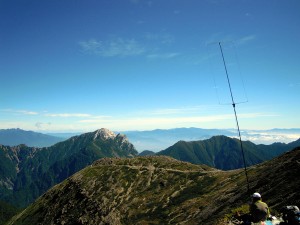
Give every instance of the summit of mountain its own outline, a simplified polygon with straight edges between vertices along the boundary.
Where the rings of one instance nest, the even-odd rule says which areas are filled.
[[[0,145],[0,199],[18,207],[22,207],[26,206],[35,200],[39,196],[51,187],[65,179],[81,169],[89,165],[96,160],[105,157],[135,157],[138,153],[133,146],[128,140],[125,135],[116,134],[106,129],[100,129],[95,131],[72,137],[65,141],[56,144],[50,147],[38,148],[21,145],[11,147],[9,146]]]
[[[235,138],[231,138],[223,135],[218,135],[205,140],[195,141],[180,141],[169,147],[168,148],[157,153],[157,155],[164,155],[173,157],[179,160],[190,162],[196,164],[203,164],[223,170],[230,170],[244,167],[243,159],[240,140]],[[265,145],[263,144],[257,145],[249,141],[242,141],[246,164],[248,166],[254,165],[273,158],[293,148],[300,146],[300,139],[299,139],[288,144],[282,143],[274,143],[270,145]]]
[[[81,151],[87,148],[100,157],[126,157],[128,156],[133,157],[139,153],[135,150],[135,147],[131,144],[126,136],[122,134],[117,134],[105,128],[101,128],[101,129],[91,132],[86,133],[76,136],[70,138],[63,142],[58,143],[51,147],[51,149],[60,149],[62,148],[68,152],[74,153],[75,152]]]
[[[299,181],[297,177],[300,172],[299,160],[300,156],[300,147],[297,148],[269,161],[250,167],[248,171],[250,192],[247,192],[247,184],[243,169],[224,171],[217,170],[206,166],[193,164],[176,160],[166,156],[155,156],[128,158],[105,158],[97,161],[50,189],[25,210],[10,220],[7,224],[14,225],[20,224],[24,225],[29,224],[109,224],[113,225],[128,224],[187,224],[191,225],[202,224],[220,225],[226,213],[237,207],[247,204],[250,193],[260,192],[273,213],[280,210],[283,205],[300,205]]]

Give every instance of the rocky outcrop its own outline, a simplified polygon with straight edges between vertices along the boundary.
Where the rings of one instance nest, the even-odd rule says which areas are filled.
[[[135,157],[138,153],[133,146],[128,140],[125,135],[116,134],[107,129],[103,128],[92,132],[73,137],[67,140],[46,148],[35,148],[24,145],[20,145],[15,147],[4,146],[0,145],[0,172],[0,199],[8,202],[16,206],[23,207],[28,205],[49,188],[65,179],[78,171],[91,164],[96,160],[105,157]]]

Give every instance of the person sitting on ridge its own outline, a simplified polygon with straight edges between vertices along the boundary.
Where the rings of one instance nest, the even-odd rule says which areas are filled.
[[[252,222],[257,223],[261,221],[265,221],[268,218],[269,214],[269,210],[268,205],[264,202],[262,202],[262,199],[260,194],[256,192],[252,196],[252,203],[250,206],[250,213],[252,217]]]

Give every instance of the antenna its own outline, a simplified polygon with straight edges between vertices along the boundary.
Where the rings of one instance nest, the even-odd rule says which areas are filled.
[[[221,42],[218,43],[219,45],[222,57],[225,70],[226,74],[226,76],[230,92],[232,103],[232,104],[234,111],[235,116],[236,124],[238,131],[239,138],[240,144],[241,149],[242,153],[243,160],[245,173],[247,182],[247,190],[249,193],[249,182],[247,170],[245,158],[243,146],[241,138],[241,135],[239,126],[238,119],[236,111],[236,104],[233,97],[233,94],[229,77],[225,60],[222,47]]]

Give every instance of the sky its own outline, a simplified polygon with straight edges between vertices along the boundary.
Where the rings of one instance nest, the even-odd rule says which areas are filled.
[[[181,127],[220,128],[235,128],[235,122],[228,83],[219,43],[222,49],[238,117],[241,129],[300,128],[299,112],[300,78],[300,0],[0,0],[0,129],[17,128],[42,132],[79,132],[92,131],[104,127],[116,131],[166,129]]]

